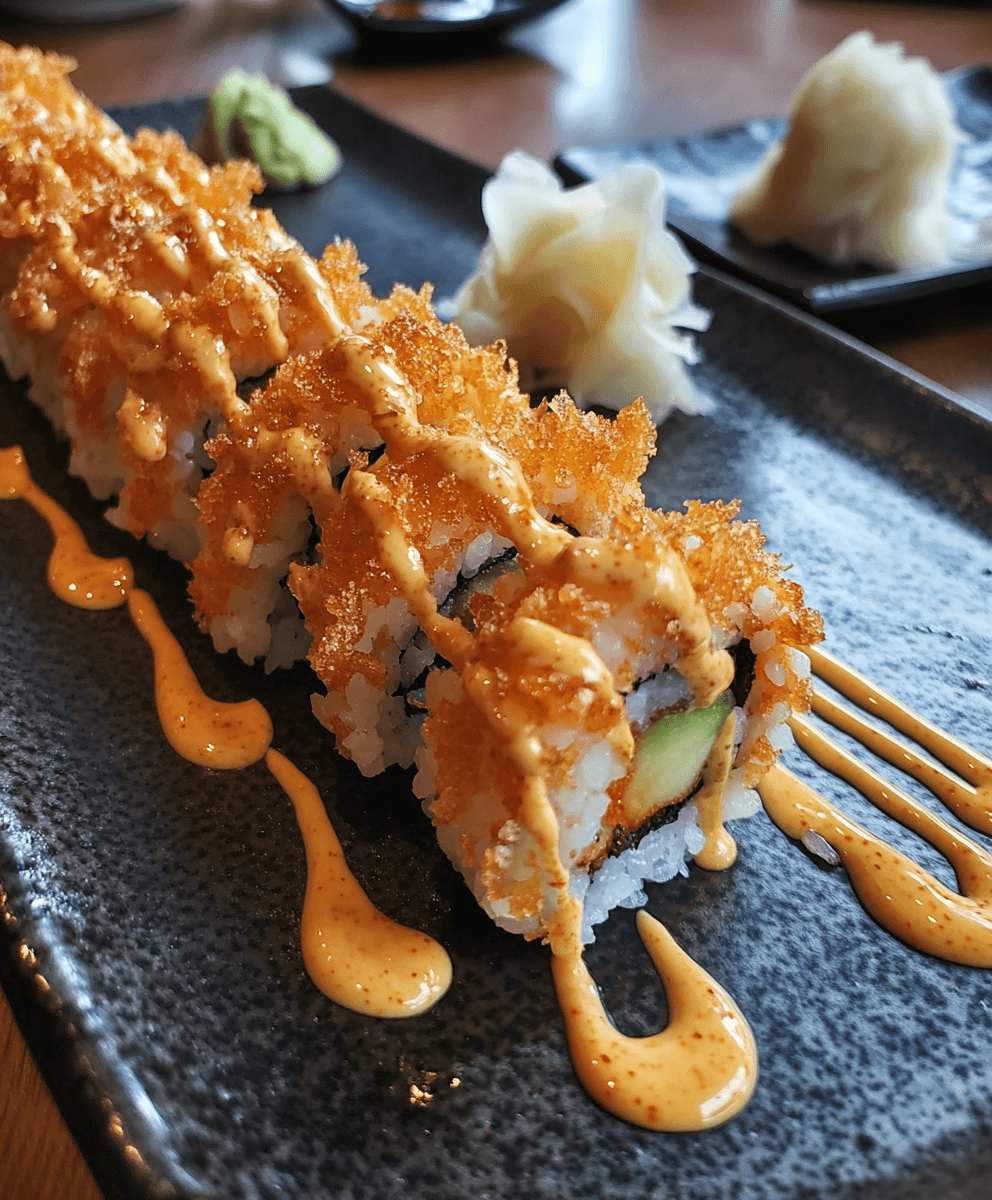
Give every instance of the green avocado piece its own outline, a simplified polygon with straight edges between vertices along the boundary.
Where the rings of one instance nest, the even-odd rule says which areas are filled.
[[[258,164],[267,182],[283,189],[315,185],[330,179],[340,167],[341,157],[336,144],[322,132],[309,116],[296,107],[286,92],[261,76],[253,76],[235,68],[218,83],[210,97],[210,106],[216,138],[226,157],[249,157]]]
[[[661,717],[642,734],[636,752],[632,776],[624,801],[625,815],[633,829],[645,821],[661,808],[677,802],[689,793],[696,784],[711,748],[734,703],[732,695],[727,691],[708,707],[683,711]]]

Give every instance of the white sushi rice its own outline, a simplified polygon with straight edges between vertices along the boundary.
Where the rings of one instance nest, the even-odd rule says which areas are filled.
[[[10,293],[0,298],[0,360],[12,381],[28,377],[28,397],[40,407],[57,433],[64,434],[65,430],[63,393],[58,370],[62,346],[68,331],[65,326],[58,326],[56,330],[29,343],[19,340],[13,328],[9,315]]]
[[[676,820],[646,835],[637,846],[616,857],[609,857],[590,879],[584,900],[583,942],[594,941],[593,926],[603,922],[614,907],[641,908],[648,902],[643,887],[644,882],[665,883],[679,874],[687,875],[687,861],[702,849],[706,839],[698,825],[695,804],[691,802],[681,809]]]
[[[308,505],[297,493],[285,494],[277,511],[268,523],[269,540],[246,547],[247,565],[255,575],[250,588],[233,587],[228,602],[229,612],[213,617],[208,630],[219,653],[234,648],[245,663],[264,657],[266,672],[280,666],[290,666],[298,658],[304,657],[310,641],[295,601],[284,585],[290,564],[306,550],[311,532]]]
[[[394,764],[409,768],[421,743],[419,728],[423,720],[409,717],[401,690],[409,688],[437,656],[402,597],[393,597],[386,606],[366,605],[363,635],[354,648],[359,653],[376,653],[385,669],[383,686],[377,687],[358,671],[350,679],[343,696],[334,694],[311,696],[312,709],[319,722],[332,731],[336,722],[342,723],[351,731],[338,738],[338,749],[356,763],[363,775],[372,777]],[[505,553],[512,543],[487,530],[468,543],[449,565],[436,571],[431,586],[440,608],[450,596],[460,577],[471,578],[488,562]],[[436,523],[431,532],[434,545],[444,545],[456,535]]]

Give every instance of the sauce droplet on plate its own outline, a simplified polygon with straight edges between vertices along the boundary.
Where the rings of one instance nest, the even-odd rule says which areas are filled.
[[[93,610],[106,610],[124,604],[132,585],[133,569],[127,558],[103,558],[91,552],[78,525],[58,503],[35,484],[20,446],[12,446],[0,450],[0,499],[24,499],[46,520],[55,540],[48,563],[47,574],[49,585],[56,596],[74,607]]]
[[[671,1021],[663,1031],[649,1037],[630,1037],[619,1032],[610,1021],[579,950],[554,954],[553,972],[575,1072],[592,1098],[617,1116],[648,1129],[669,1132],[699,1131],[722,1124],[742,1110],[752,1095],[757,1079],[757,1052],[754,1037],[744,1017],[726,991],[679,947],[661,923],[642,910],[637,916],[638,930],[665,985]]]
[[[128,599],[129,611],[139,631],[152,649],[155,665],[155,698],[163,733],[178,754],[196,764],[217,769],[237,769],[254,763],[264,756],[272,740],[272,721],[263,705],[256,699],[235,703],[217,702],[204,693],[182,649],[162,618],[151,596],[141,589],[134,589]]]
[[[452,976],[451,960],[442,946],[429,936],[392,921],[372,904],[349,868],[318,791],[304,773],[277,751],[270,750],[265,758],[269,768],[293,803],[307,852],[307,883],[300,928],[303,958],[312,980],[329,998],[354,1011],[378,1017],[399,1018],[417,1015],[431,1008],[448,991]]]

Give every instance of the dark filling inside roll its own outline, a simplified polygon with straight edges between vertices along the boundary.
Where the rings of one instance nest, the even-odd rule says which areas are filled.
[[[395,695],[403,697],[408,716],[422,715],[425,706],[424,689],[428,672],[446,668],[451,665],[433,650],[423,629],[418,631],[401,655],[401,684]],[[471,577],[459,576],[457,583],[439,608],[443,614],[460,620],[470,629],[475,629],[469,605],[473,597],[479,593],[489,594],[498,578],[509,572],[521,572],[515,561],[517,550],[512,547],[500,556],[488,563]]]

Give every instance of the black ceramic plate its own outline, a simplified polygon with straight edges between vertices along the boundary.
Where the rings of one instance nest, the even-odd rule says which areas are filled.
[[[984,257],[937,270],[888,272],[868,267],[839,270],[787,245],[761,249],[725,221],[731,200],[740,183],[787,127],[785,119],[755,119],[744,125],[668,140],[649,141],[627,146],[603,145],[573,148],[560,155],[555,164],[568,184],[596,178],[621,162],[650,160],[664,173],[669,197],[669,221],[700,260],[715,265],[815,313],[830,314],[929,295],[992,280],[992,258]],[[977,223],[992,216],[992,68],[982,67],[950,73],[944,78],[961,127],[970,140],[961,146],[949,186],[948,203],[953,223],[965,239],[973,237]]]
[[[0,975],[43,1071],[108,1197],[196,1196],[308,1200],[519,1199],[953,1200],[986,1197],[992,1155],[992,975],[923,957],[888,937],[859,908],[843,871],[820,869],[759,815],[736,827],[742,853],[735,868],[649,888],[649,907],[737,999],[757,1035],[762,1073],[752,1104],[732,1123],[704,1135],[657,1136],[621,1123],[595,1106],[574,1081],[544,949],[492,928],[442,857],[403,772],[367,782],[337,757],[309,712],[307,670],[268,677],[214,652],[190,622],[181,569],[103,523],[100,506],[64,474],[65,454],[15,385],[3,384],[0,444],[22,443],[37,477],[79,520],[98,553],[129,553],[210,692],[223,700],[258,695],[274,714],[275,743],[315,777],[356,872],[375,901],[396,919],[427,930],[451,950],[453,989],[429,1015],[393,1024],[337,1009],[310,985],[296,944],[305,862],[291,807],[263,767],[231,774],[205,772],[178,759],[162,740],[153,708],[150,654],[123,612],[86,613],[61,606],[45,586],[46,527],[19,501],[0,508],[0,878],[6,891],[0,924]],[[717,401],[713,417],[669,420],[645,482],[652,502],[678,506],[686,496],[741,498],[825,614],[833,649],[978,747],[992,749],[989,595],[992,590],[992,427],[962,406],[854,342],[739,284],[703,270],[696,292],[715,314],[697,379]],[[279,215],[314,251],[335,235],[357,239],[375,289],[432,279],[448,294],[472,266],[483,236],[478,207],[484,172],[390,127],[324,89],[300,97],[343,147],[346,169],[326,190],[277,201]],[[626,911],[605,924],[589,959],[619,1025],[648,1032],[665,1022],[665,1003]],[[952,882],[946,864],[822,775],[826,791]],[[123,119],[195,130],[200,109],[192,102],[125,113]],[[433,1094],[427,1106],[411,1104],[411,1084]]]

